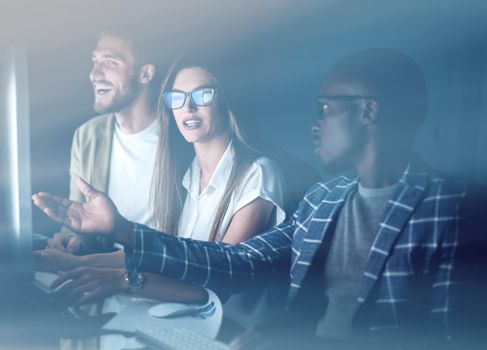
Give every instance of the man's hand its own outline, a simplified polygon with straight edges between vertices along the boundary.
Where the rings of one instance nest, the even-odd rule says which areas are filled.
[[[36,269],[42,271],[55,272],[60,271],[69,270],[73,269],[82,265],[82,257],[74,255],[65,251],[55,249],[51,249],[47,248],[47,249],[35,251],[34,253],[34,257]]]
[[[109,197],[105,194],[96,190],[81,179],[77,179],[77,186],[89,201],[85,203],[80,203],[76,202],[44,192],[34,194],[32,198],[35,205],[39,207],[47,215],[54,220],[75,231],[82,233],[110,234],[114,231],[117,220],[123,220],[114,204]]]
[[[54,234],[52,238],[48,239],[47,244],[47,248],[54,249],[67,252],[72,254],[76,254],[80,249],[81,245],[81,241],[79,237],[68,232],[59,232]]]
[[[68,280],[73,280],[64,285],[60,290],[53,294],[53,298],[59,298],[69,304],[77,305],[81,305],[97,301],[106,297],[114,295],[123,291],[128,287],[124,278],[125,272],[124,268],[115,269],[109,268],[102,268],[82,266],[66,272],[59,272],[59,277],[51,285],[51,289],[61,285]]]

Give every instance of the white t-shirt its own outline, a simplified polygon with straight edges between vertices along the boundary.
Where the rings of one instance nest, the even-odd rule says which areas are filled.
[[[124,134],[117,124],[113,134],[108,192],[109,197],[113,200],[121,215],[129,220],[147,225],[155,228],[155,221],[153,215],[153,208],[150,202],[150,190],[157,148],[159,132],[159,123],[156,121],[141,132],[134,134]],[[131,348],[141,347],[134,337],[130,338],[119,335],[105,335],[100,337],[100,349]],[[105,299],[102,310],[104,313],[111,312],[119,312],[138,298],[122,294],[118,294]]]
[[[159,130],[159,124],[157,120],[141,132],[134,134],[124,134],[118,125],[115,126],[113,136],[108,190],[108,194],[115,204],[122,216],[129,220],[153,227],[155,223],[153,215],[153,208],[150,202],[150,190],[156,154]]]
[[[230,143],[218,164],[206,188],[200,194],[200,180],[201,170],[196,157],[183,177],[183,186],[187,189],[187,194],[179,221],[178,236],[204,241],[208,241],[213,223],[221,200],[224,194],[233,164],[234,156],[234,151],[231,143]],[[284,204],[284,182],[282,172],[275,162],[265,157],[260,157],[250,167],[237,191],[232,196],[217,237],[218,242],[222,240],[233,216],[237,211],[259,197],[272,202],[275,206],[275,212],[269,226],[273,226],[280,223],[285,219]]]

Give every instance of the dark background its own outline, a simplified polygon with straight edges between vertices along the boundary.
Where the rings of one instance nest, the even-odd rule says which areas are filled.
[[[390,47],[398,49],[414,57],[425,71],[430,94],[430,108],[428,117],[418,134],[416,149],[430,163],[444,172],[469,177],[487,184],[487,147],[486,86],[487,6],[485,1],[380,1],[308,1],[304,0],[240,1],[33,1],[1,2],[0,38],[17,46],[26,47],[29,57],[32,177],[33,191],[47,191],[67,195],[70,144],[74,129],[94,115],[92,108],[92,93],[88,75],[91,64],[91,52],[96,43],[99,32],[108,28],[128,28],[146,39],[161,68],[165,69],[177,55],[189,51],[203,53],[214,58],[226,75],[226,93],[231,94],[233,107],[240,118],[253,125],[251,136],[263,139],[306,162],[326,176],[313,154],[310,127],[316,115],[315,101],[321,80],[334,61],[341,56],[371,47]],[[58,228],[35,209],[34,214],[34,229],[42,233],[51,233]]]

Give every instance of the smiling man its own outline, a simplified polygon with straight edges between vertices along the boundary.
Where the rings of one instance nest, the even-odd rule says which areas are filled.
[[[150,205],[150,191],[158,141],[159,129],[156,114],[157,99],[161,74],[156,71],[156,65],[146,52],[147,48],[140,39],[128,33],[103,32],[92,52],[92,68],[89,75],[94,95],[94,110],[101,115],[94,117],[79,127],[75,132],[72,143],[70,171],[70,199],[84,203],[87,199],[78,189],[75,182],[77,178],[82,178],[96,188],[109,194],[124,215],[152,227],[156,225]],[[82,237],[65,228],[49,239],[47,249],[36,252],[38,268],[56,272],[81,267],[88,269],[92,265],[115,268],[124,266],[123,250],[114,250],[114,246],[109,241]],[[74,340],[62,340],[62,347],[67,349],[80,348],[87,349],[100,347],[99,340],[92,338],[81,342]],[[105,300],[103,312],[118,310],[130,300],[121,294]],[[120,277],[114,274],[113,270],[103,270],[107,272],[103,276],[93,275],[87,283],[104,284],[99,281]],[[100,306],[95,304],[85,308],[90,314],[97,313]],[[113,339],[105,337],[101,344],[107,348]]]
[[[94,110],[102,115],[91,119],[76,130],[73,139],[71,154],[70,177],[70,200],[85,201],[84,197],[75,184],[75,179],[79,177],[85,180],[94,187],[109,194],[124,215],[154,227],[153,211],[149,206],[149,198],[151,175],[153,171],[158,138],[159,127],[156,118],[156,90],[160,87],[156,78],[156,65],[144,56],[142,45],[131,38],[115,32],[103,32],[92,54],[92,68],[89,75],[94,94]],[[81,239],[64,228],[49,241],[49,247],[66,251],[70,253],[91,252],[99,248],[97,242]],[[123,265],[123,256],[119,254],[119,261]]]
[[[291,220],[249,240],[233,246],[188,240],[161,233],[124,219],[107,196],[79,181],[79,187],[92,200],[84,205],[47,194],[34,195],[34,202],[53,218],[78,231],[87,233],[101,232],[126,245],[126,269],[151,272],[209,287],[221,293],[240,291],[253,283],[274,278],[279,273],[289,274],[289,284],[287,310],[278,326],[267,329],[267,342],[254,335],[239,338],[249,348],[266,348],[265,344],[281,349],[322,348],[331,342],[331,349],[341,348],[412,349],[445,346],[485,325],[485,313],[479,312],[486,304],[482,297],[485,290],[485,215],[476,215],[484,209],[485,195],[473,190],[464,182],[446,177],[429,168],[412,150],[415,134],[427,112],[427,91],[423,73],[410,57],[391,49],[372,49],[348,56],[336,63],[323,82],[318,99],[319,117],[313,129],[317,154],[328,171],[356,170],[357,179],[340,177],[314,185],[301,202]]]

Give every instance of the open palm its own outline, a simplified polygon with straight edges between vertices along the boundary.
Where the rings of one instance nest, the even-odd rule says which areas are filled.
[[[112,201],[107,195],[94,189],[81,179],[78,179],[77,184],[79,188],[88,200],[86,203],[80,203],[48,193],[43,192],[33,195],[34,204],[44,211],[44,213],[54,220],[75,231],[82,233],[99,233],[110,234],[114,229],[116,220],[120,214]]]

